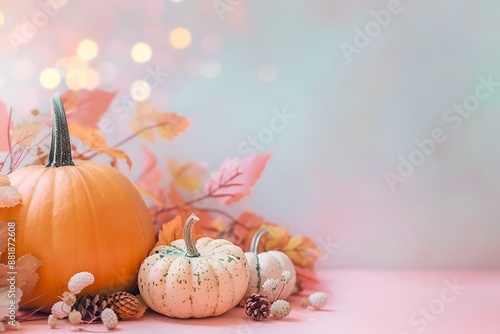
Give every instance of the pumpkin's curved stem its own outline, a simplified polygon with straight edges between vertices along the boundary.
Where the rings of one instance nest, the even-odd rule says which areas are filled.
[[[187,252],[189,257],[199,257],[200,255],[196,247],[196,245],[193,234],[193,229],[194,225],[199,219],[195,214],[191,214],[191,215],[187,220],[184,227],[184,239],[186,246]]]
[[[52,107],[52,134],[51,143],[48,160],[46,167],[74,166],[71,154],[71,146],[69,132],[65,113],[60,94],[56,93],[51,99]]]
[[[258,253],[258,251],[260,240],[264,234],[270,233],[269,232],[266,228],[259,230],[254,236],[252,239],[249,251],[257,255]]]

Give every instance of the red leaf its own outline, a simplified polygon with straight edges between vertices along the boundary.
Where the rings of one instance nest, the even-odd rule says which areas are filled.
[[[1,101],[0,102],[0,152],[5,151],[9,151],[10,149],[8,142],[9,134],[8,130],[9,126],[9,112],[8,112],[5,104]],[[12,129],[12,121],[10,124],[10,128]]]
[[[205,184],[205,192],[213,197],[220,203],[226,205],[230,205],[237,202],[246,197],[252,195],[251,189],[256,183],[264,170],[269,159],[273,153],[266,154],[252,154],[247,156],[242,159],[237,158],[231,159],[226,159],[217,170],[212,173],[209,179]]]
[[[90,91],[85,89],[77,91],[69,90],[61,96],[67,117],[68,123],[78,123],[90,127],[96,128],[101,116],[107,112],[112,101],[118,92],[108,92],[97,89]]]

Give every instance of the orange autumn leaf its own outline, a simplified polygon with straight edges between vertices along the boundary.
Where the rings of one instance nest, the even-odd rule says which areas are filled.
[[[129,173],[132,166],[132,162],[128,155],[121,149],[109,147],[106,140],[102,134],[96,129],[80,124],[74,123],[68,125],[70,135],[81,140],[83,144],[89,147],[89,149],[99,154],[105,154],[113,158],[125,159],[129,168]]]
[[[17,205],[21,202],[21,196],[18,191],[15,187],[11,185],[9,177],[6,175],[0,175],[0,208],[6,208],[13,207]]]
[[[194,213],[200,219],[195,225],[195,229],[198,228],[207,236],[214,238],[221,233],[224,228],[222,224],[222,219],[219,220],[211,215],[209,211],[198,209],[186,203],[186,202],[178,191],[173,184],[171,184],[168,193],[167,191],[167,196],[172,206],[176,208],[175,212],[182,217],[182,221],[186,221],[189,216]]]
[[[304,235],[295,235],[290,238],[285,246],[280,250],[288,255],[291,260],[300,267],[311,270],[313,269],[316,262],[319,258],[324,258],[324,254],[320,251],[315,243],[311,239]]]
[[[191,192],[195,192],[201,186],[202,180],[206,173],[206,168],[203,164],[199,164],[191,162],[181,165],[180,166],[179,162],[173,159],[167,159],[167,167],[170,174],[172,178],[172,182],[178,187]]]
[[[289,228],[280,226],[266,221],[261,217],[249,212],[243,212],[238,219],[238,224],[236,224],[233,230],[233,234],[235,239],[235,243],[248,252],[251,241],[256,232],[264,228],[268,229],[269,233],[264,235],[261,239],[259,246],[259,252],[263,252],[271,250],[275,250],[283,252],[288,255],[294,264],[302,268],[311,270],[318,259],[324,256],[322,255],[314,241],[303,235],[290,236],[289,232]]]
[[[20,128],[14,129],[11,134],[12,138],[16,144],[26,146],[30,146],[40,133],[45,126],[41,123],[37,122],[33,123],[27,122]]]
[[[169,222],[164,224],[159,232],[158,239],[156,246],[164,245],[168,245],[172,242],[179,239],[183,239],[184,235],[183,234],[183,230],[185,222],[183,222],[181,215],[177,215],[174,219]],[[195,224],[194,227],[194,239],[196,240],[205,236],[201,232],[201,228]]]
[[[68,124],[77,123],[89,127],[96,128],[99,121],[103,114],[107,112],[111,104],[117,93],[118,92],[108,92],[97,89],[91,90],[82,89],[77,91],[69,90],[61,96],[66,113]]]
[[[190,124],[190,122],[184,117],[172,112],[159,112],[149,99],[138,103],[137,102],[135,110],[136,117],[131,121],[130,125],[133,132],[143,139],[153,142],[155,141],[154,129],[155,127],[159,136],[167,140],[171,140],[180,134],[186,131]]]

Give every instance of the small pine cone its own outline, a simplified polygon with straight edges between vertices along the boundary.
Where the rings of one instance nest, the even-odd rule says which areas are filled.
[[[96,317],[100,316],[102,311],[106,308],[107,303],[105,298],[99,295],[91,296],[93,295],[84,295],[79,298],[74,307],[78,311],[82,314],[82,320],[89,321]]]
[[[140,301],[133,295],[127,292],[117,292],[107,296],[107,307],[112,309],[120,319],[123,319],[131,317],[137,314],[139,310],[140,306]]]
[[[252,294],[247,300],[245,306],[246,314],[252,318],[253,320],[260,321],[264,320],[269,317],[270,313],[271,304],[267,297],[268,296],[263,296],[259,294]]]

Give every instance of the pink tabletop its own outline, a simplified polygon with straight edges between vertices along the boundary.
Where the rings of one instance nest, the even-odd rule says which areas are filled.
[[[244,314],[243,308],[238,307],[219,317],[204,319],[172,319],[149,311],[139,320],[121,321],[115,331],[122,333],[219,333],[242,333],[298,333],[305,334],[328,333],[351,334],[415,334],[419,333],[438,334],[500,334],[500,272],[409,271],[330,270],[319,272],[319,276],[329,290],[330,299],[324,310],[303,309],[299,306],[303,296],[295,296],[290,299],[293,309],[289,317],[282,320],[269,319],[262,322],[253,321]],[[24,322],[19,332],[49,333],[76,332],[76,328],[69,325],[67,321],[59,321],[57,329],[51,330],[44,320]],[[84,328],[88,332],[109,332],[100,324],[93,324]]]

